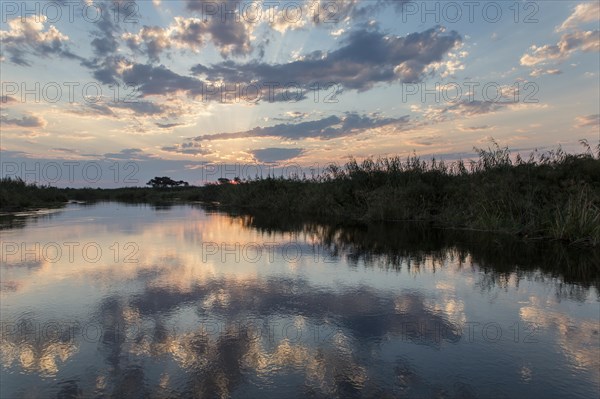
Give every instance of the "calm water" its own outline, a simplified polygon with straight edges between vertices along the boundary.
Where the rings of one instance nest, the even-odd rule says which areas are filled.
[[[401,225],[341,226],[286,220],[269,215],[251,217],[221,213],[192,206],[160,207],[107,203],[89,206],[71,205],[57,212],[5,221],[2,228],[1,299],[1,369],[0,393],[2,398],[95,397],[138,398],[221,397],[291,398],[295,397],[524,398],[595,398],[600,392],[600,362],[598,254],[555,247],[532,246],[495,237]]]

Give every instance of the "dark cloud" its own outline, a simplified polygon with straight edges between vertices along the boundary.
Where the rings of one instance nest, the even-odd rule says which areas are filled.
[[[461,42],[461,36],[455,31],[447,32],[438,27],[418,33],[413,33],[403,37],[391,36],[375,31],[360,30],[352,33],[342,42],[343,47],[330,52],[316,51],[299,60],[284,64],[270,64],[255,62],[241,64],[231,61],[226,61],[209,67],[199,64],[192,68],[192,74],[205,76],[207,80],[241,83],[247,83],[255,81],[264,82],[296,83],[307,88],[315,82],[334,82],[346,88],[362,91],[370,89],[377,83],[383,82],[388,83],[396,81],[407,82],[417,82],[422,78],[428,66],[441,60],[447,53]]]
[[[181,125],[180,123],[165,123],[165,121],[178,118],[188,112],[185,104],[178,102],[164,102],[160,103],[142,100],[132,99],[126,101],[111,101],[104,103],[89,103],[79,104],[67,112],[78,115],[85,116],[100,116],[118,119],[131,119],[132,115],[137,116],[162,120],[160,122],[151,121],[158,127],[166,129]]]
[[[145,153],[141,149],[137,148],[131,148],[127,149],[123,149],[117,153],[107,153],[103,156],[108,159],[126,160],[130,161],[143,160],[147,160],[154,159],[154,157]]]
[[[183,154],[192,155],[206,155],[212,152],[208,149],[203,148],[200,143],[194,142],[185,142],[185,143],[173,145],[174,146],[166,146],[161,148],[163,151]]]
[[[101,83],[106,85],[115,84],[119,84],[118,77],[119,62],[125,62],[125,58],[118,56],[109,56],[111,57],[97,58],[82,61],[81,65],[91,70],[93,77]]]
[[[93,115],[97,115],[111,117],[118,117],[109,106],[104,104],[94,103],[86,103],[84,108],[82,107],[69,111],[75,114],[85,116]]]
[[[263,149],[258,149],[250,151],[250,152],[255,158],[258,162],[269,163],[274,163],[291,159],[296,158],[304,152],[304,149],[298,148],[265,148]]]
[[[300,93],[295,88],[285,89],[285,86],[270,86],[266,84],[260,84],[249,86],[226,83],[214,85],[194,77],[181,75],[161,65],[155,66],[148,64],[130,64],[119,73],[119,64],[114,64],[107,70],[101,70],[108,77],[106,82],[118,79],[135,88],[140,97],[156,95],[184,94],[192,98],[200,98],[205,102],[218,102],[227,103],[236,100],[251,103],[261,100],[273,102],[296,102],[307,98],[307,89]],[[233,89],[234,95],[227,91]]]
[[[92,39],[91,44],[95,55],[101,58],[116,54],[119,48],[119,43],[120,35],[122,30],[120,25],[125,19],[130,20],[134,20],[137,16],[124,11],[115,18],[115,14],[114,9],[118,6],[120,10],[124,10],[124,7],[132,11],[137,8],[133,7],[135,0],[106,0],[94,2],[94,6],[100,11],[100,19],[94,23],[95,31],[92,32]]]
[[[133,101],[129,102],[117,102],[110,104],[114,108],[120,108],[132,110],[135,114],[142,115],[150,116],[155,115],[162,115],[165,111],[165,107],[149,101]]]
[[[149,64],[132,63],[119,55],[106,57],[102,62],[90,61],[84,64],[91,68],[96,79],[106,84],[122,82],[137,89],[140,96],[184,94],[194,98],[202,96],[203,101],[229,102],[229,97],[225,92],[233,88],[237,91],[237,98],[243,97],[247,100],[296,102],[307,98],[307,92],[313,88],[315,83],[336,84],[338,93],[345,89],[362,91],[371,89],[376,83],[413,82],[421,80],[431,65],[440,61],[449,51],[460,43],[461,39],[457,32],[446,32],[440,27],[402,37],[389,36],[377,31],[360,30],[349,35],[337,50],[314,52],[299,60],[283,64],[270,64],[254,61],[246,63],[239,63],[229,60],[211,66],[197,65],[191,69],[193,75],[203,75],[205,80],[175,72],[162,65],[156,66]],[[296,87],[286,90],[292,84]]]
[[[131,86],[136,87],[139,92],[144,95],[161,95],[179,92],[185,92],[193,96],[202,94],[203,88],[203,82],[192,77],[180,75],[163,66],[159,66],[155,67],[151,65],[133,64],[131,67],[126,69],[122,75],[122,80]]]
[[[489,130],[493,128],[493,126],[487,125],[479,125],[481,126],[476,126],[462,127],[461,130],[466,131],[474,131]]]
[[[91,45],[94,57],[90,59],[81,61],[82,65],[92,70],[93,77],[104,84],[118,84],[116,71],[120,63],[124,62],[124,57],[119,54],[119,50],[122,31],[120,24],[126,20],[131,21],[135,20],[140,15],[129,15],[130,11],[124,11],[115,18],[115,7],[119,7],[120,10],[135,10],[135,0],[105,0],[94,2],[94,7],[99,10],[100,15],[100,19],[93,24],[95,29],[89,34],[92,36]]]
[[[241,22],[237,22],[232,19],[226,19],[224,22],[216,18],[213,18],[205,23],[204,29],[210,36],[214,45],[220,51],[222,56],[226,57],[229,55],[245,55],[250,53],[252,49],[250,38],[251,29],[250,24],[246,24],[243,20]],[[179,31],[184,34],[178,38],[183,42],[193,45],[193,42],[186,41],[186,33],[192,28],[192,24],[188,21],[179,27]]]
[[[195,141],[223,140],[254,137],[276,137],[286,139],[296,140],[310,138],[325,140],[354,135],[359,134],[369,129],[377,128],[387,126],[394,126],[399,127],[409,122],[408,116],[404,116],[397,118],[389,118],[373,117],[352,113],[348,113],[341,117],[333,115],[319,120],[302,122],[294,124],[289,123],[281,124],[270,127],[258,127],[245,131],[230,133],[221,133],[199,136],[191,139]]]
[[[45,127],[47,123],[43,118],[33,115],[24,116],[20,118],[10,118],[6,116],[2,115],[0,118],[0,124],[5,127]]]
[[[54,151],[66,153],[73,154],[78,154],[79,152],[79,151],[75,149],[63,148],[53,148],[52,150]]]
[[[155,123],[156,126],[162,129],[169,129],[183,125],[180,123]]]
[[[193,18],[175,17],[172,24],[168,27],[164,28],[156,26],[143,26],[137,34],[129,34],[122,35],[128,47],[137,53],[146,54],[151,62],[159,62],[161,53],[174,47],[198,51],[209,42],[215,46],[223,57],[247,55],[252,52],[251,37],[253,26],[243,18],[235,17],[229,14],[224,18],[219,14],[213,16],[209,13],[200,18]],[[188,3],[188,9],[193,12],[202,10],[200,2]],[[211,2],[209,7],[220,6],[220,2]],[[227,9],[236,10],[235,5],[227,5]],[[232,4],[239,2],[226,2]]]
[[[117,118],[120,116],[114,110],[123,109],[133,111],[136,115],[147,116],[153,116],[162,115],[166,112],[167,106],[157,104],[153,102],[139,100],[141,101],[117,102],[110,102],[105,104],[97,103],[86,103],[84,107],[81,107],[71,112],[82,115],[98,115]]]

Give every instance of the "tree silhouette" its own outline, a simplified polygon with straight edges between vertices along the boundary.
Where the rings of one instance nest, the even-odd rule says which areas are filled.
[[[189,186],[189,183],[182,180],[178,181],[176,181],[170,178],[165,176],[166,177],[156,177],[152,179],[148,182],[146,184],[151,186],[154,188],[161,188],[172,187],[185,186],[185,187]]]

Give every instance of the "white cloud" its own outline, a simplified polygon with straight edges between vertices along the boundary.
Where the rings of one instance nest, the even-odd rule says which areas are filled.
[[[592,114],[594,115],[581,116],[577,116],[575,119],[576,123],[575,127],[577,128],[592,127],[599,127],[600,125],[600,114]]]
[[[51,25],[45,31],[45,23],[47,19],[44,15],[39,18],[28,18],[24,19],[18,18],[8,21],[8,30],[4,31],[0,31],[0,47],[2,52],[6,51],[9,55],[9,59],[12,63],[23,66],[29,66],[30,64],[25,57],[27,53],[45,57],[52,55],[62,55],[73,57],[75,56],[67,51],[64,45],[69,39],[69,37],[61,33],[55,26]]]
[[[593,31],[581,31],[565,34],[561,38],[559,42],[555,45],[545,45],[540,47],[533,45],[530,49],[530,53],[523,55],[520,60],[521,65],[528,66],[533,66],[550,62],[560,62],[566,60],[576,51],[591,52],[596,52],[600,51],[600,31],[597,30]]]
[[[573,29],[577,27],[581,24],[591,22],[597,22],[599,18],[600,14],[600,2],[596,1],[590,1],[592,2],[580,4],[575,7],[572,13],[563,23],[563,24],[556,29],[558,31],[564,31],[569,29]]]
[[[554,69],[534,68],[530,74],[530,76],[535,77],[537,77],[545,75],[558,75],[563,73],[560,69]]]

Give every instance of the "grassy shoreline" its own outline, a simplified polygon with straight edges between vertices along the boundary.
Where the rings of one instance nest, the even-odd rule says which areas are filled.
[[[278,178],[270,177],[234,184],[217,184],[200,187],[94,189],[63,189],[30,185],[10,179],[0,179],[0,208],[4,211],[38,207],[59,206],[67,200],[95,201],[102,200],[155,203],[200,201],[213,202],[252,211],[267,210],[278,213],[333,218],[340,220],[379,221],[420,221],[433,223],[440,227],[504,232],[530,239],[559,240],[571,243],[594,246],[600,245],[600,154],[593,154],[590,148],[583,154],[567,154],[559,149],[541,154],[533,154],[527,159],[512,156],[509,150],[497,146],[479,151],[479,160],[446,164],[434,159],[426,163],[415,156],[404,159],[392,157],[349,161],[344,167],[330,166],[323,175],[312,178]]]

